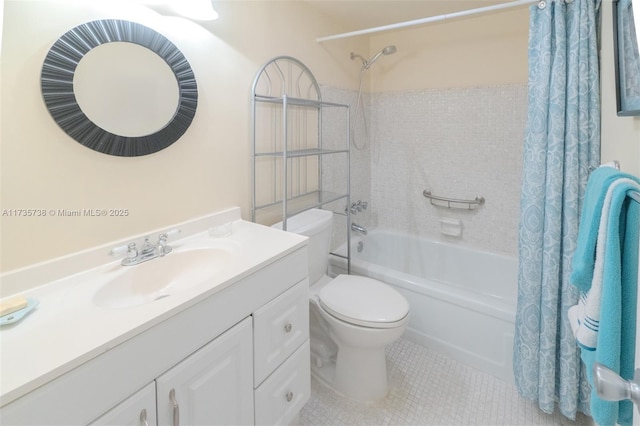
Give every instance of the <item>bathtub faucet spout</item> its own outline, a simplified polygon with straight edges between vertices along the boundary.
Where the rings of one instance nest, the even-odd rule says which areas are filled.
[[[362,226],[355,223],[352,223],[351,226],[351,230],[362,234],[365,235],[367,235],[367,231],[365,227]]]

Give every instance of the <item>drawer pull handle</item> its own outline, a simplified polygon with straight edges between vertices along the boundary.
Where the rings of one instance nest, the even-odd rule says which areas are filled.
[[[293,398],[293,392],[289,391],[288,393],[287,391],[286,398],[287,402],[291,402]]]
[[[179,426],[180,421],[179,418],[180,418],[179,411],[179,405],[177,400],[175,396],[175,390],[173,389],[172,388],[169,394],[169,398],[170,398],[173,410],[173,426]]]
[[[146,409],[142,409],[140,413],[140,425],[143,426],[149,426],[147,419],[147,411]]]
[[[286,333],[290,333],[292,330],[292,325],[291,323],[287,323],[284,327],[284,329]]]

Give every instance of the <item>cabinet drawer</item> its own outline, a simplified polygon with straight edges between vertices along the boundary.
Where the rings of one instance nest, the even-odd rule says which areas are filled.
[[[291,357],[284,362],[255,392],[255,425],[285,425],[291,422],[309,399],[310,395],[310,347],[308,339],[294,353]]]
[[[254,312],[254,348],[255,352],[254,361],[254,386],[257,387],[261,383],[292,353],[309,337],[309,293],[308,280],[305,279],[261,308]]]

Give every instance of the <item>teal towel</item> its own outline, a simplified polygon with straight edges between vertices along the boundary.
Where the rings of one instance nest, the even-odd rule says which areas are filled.
[[[571,280],[580,289],[601,286],[601,290],[591,292],[599,295],[599,324],[596,323],[597,343],[591,350],[581,347],[581,357],[585,364],[589,382],[592,386],[591,403],[591,414],[599,425],[613,425],[617,422],[624,426],[632,424],[633,407],[631,401],[612,402],[600,400],[593,386],[593,362],[599,362],[627,379],[631,379],[634,373],[638,251],[638,242],[640,227],[640,205],[626,196],[628,191],[640,189],[640,179],[609,168],[600,168],[593,172],[588,184],[581,218],[577,249],[574,256]],[[595,259],[598,228],[607,191],[611,191],[607,223],[601,225],[607,227],[599,233],[604,236],[604,248],[599,248],[598,253],[603,253],[602,259]],[[602,276],[594,276],[593,265],[602,261]],[[593,295],[587,292],[586,299]]]
[[[623,178],[638,179],[634,176],[621,172],[613,167],[601,166],[591,173],[586,187],[578,233],[577,246],[572,258],[572,272],[569,281],[580,290],[584,292],[590,288],[593,278],[597,236],[604,201],[609,186],[617,179]]]

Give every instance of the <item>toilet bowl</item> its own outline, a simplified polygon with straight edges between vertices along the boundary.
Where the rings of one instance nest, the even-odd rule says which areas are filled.
[[[324,331],[335,344],[337,348],[334,359],[327,363],[312,353],[312,371],[316,377],[340,394],[359,401],[374,401],[384,398],[388,392],[385,347],[393,342],[402,335],[408,322],[408,305],[404,297],[385,283],[365,277],[340,275],[335,278],[311,287],[311,305],[316,314],[311,316],[312,320],[320,320],[326,323]],[[323,339],[314,333],[312,339]]]
[[[385,283],[366,277],[347,275],[339,275],[333,279],[326,275],[331,234],[332,212],[313,208],[287,220],[287,230],[308,236],[310,293],[311,373],[324,384],[343,396],[360,401],[375,401],[384,398],[388,392],[385,347],[400,337],[406,328],[409,318],[409,304],[402,295]],[[273,227],[282,227],[280,222]]]

